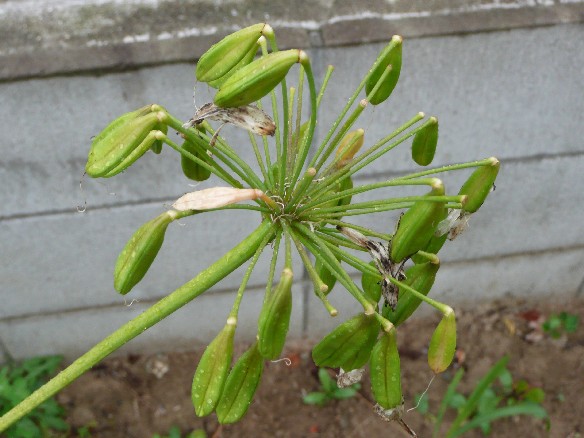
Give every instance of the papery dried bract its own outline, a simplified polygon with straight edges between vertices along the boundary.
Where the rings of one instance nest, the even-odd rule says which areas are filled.
[[[427,263],[416,264],[405,271],[406,279],[402,282],[424,295],[427,295],[433,286],[437,272],[440,266],[439,263],[425,262]],[[408,319],[421,304],[421,300],[406,290],[399,289],[399,300],[394,311],[388,308],[384,309],[384,314],[396,327]]]
[[[185,194],[172,204],[173,208],[178,211],[197,210],[205,210],[218,208],[243,201],[250,200],[255,200],[265,195],[260,189],[240,189],[229,187],[215,187]]]

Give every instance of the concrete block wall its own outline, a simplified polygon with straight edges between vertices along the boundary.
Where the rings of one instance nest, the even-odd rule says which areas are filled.
[[[433,294],[454,304],[511,295],[534,299],[554,295],[559,299],[581,293],[584,286],[584,197],[578,183],[584,173],[584,140],[581,133],[584,81],[584,1],[438,1],[429,6],[424,1],[296,2],[296,9],[284,2],[235,1],[231,2],[74,2],[56,0],[31,3],[12,0],[0,4],[0,118],[6,128],[0,146],[0,360],[61,352],[71,359],[198,273],[255,228],[258,216],[247,212],[209,213],[171,225],[162,250],[147,276],[126,299],[114,293],[111,276],[117,255],[135,228],[165,209],[169,202],[191,189],[172,151],[145,155],[134,167],[110,180],[80,180],[91,138],[120,113],[155,101],[185,120],[193,114],[194,60],[213,42],[236,28],[267,19],[274,27],[282,46],[308,48],[318,78],[330,63],[336,68],[322,105],[318,133],[321,137],[391,33],[406,36],[401,81],[387,105],[368,109],[360,124],[370,145],[420,110],[440,118],[440,143],[434,165],[498,156],[503,163],[496,190],[472,223],[469,231],[440,254],[443,263]],[[242,268],[218,286],[124,347],[124,351],[152,351],[199,347],[212,339],[227,315],[242,273]],[[291,338],[316,337],[358,311],[355,301],[339,287],[331,298],[341,315],[331,320],[314,296],[297,259]],[[253,339],[267,268],[265,256],[253,276],[243,304],[238,340]],[[413,170],[407,143],[357,177],[359,184],[384,179]],[[251,164],[255,161],[245,133],[229,126],[222,132]],[[387,215],[356,221],[390,231],[395,216]],[[469,173],[459,172],[446,179],[447,187],[458,187]],[[195,92],[199,105],[210,100],[208,87],[199,86]],[[198,189],[214,185],[213,179],[199,185]],[[87,202],[85,213],[77,210]]]

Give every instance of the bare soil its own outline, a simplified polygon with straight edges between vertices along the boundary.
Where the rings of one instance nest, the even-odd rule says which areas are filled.
[[[288,347],[284,355],[292,360],[289,366],[283,362],[267,363],[256,397],[244,419],[237,424],[220,427],[214,415],[201,419],[196,417],[190,401],[190,392],[192,377],[202,351],[144,356],[135,355],[107,360],[82,377],[57,397],[68,408],[68,420],[76,429],[89,426],[92,437],[152,437],[154,433],[166,434],[174,424],[185,433],[200,428],[205,429],[209,437],[394,437],[408,436],[394,423],[387,423],[373,413],[367,374],[359,395],[349,400],[335,401],[324,407],[309,406],[302,403],[302,395],[318,389],[317,370],[310,357],[312,342],[306,341]],[[543,405],[550,417],[551,427],[548,432],[543,421],[527,417],[508,418],[493,423],[491,437],[580,437],[584,430],[584,301],[575,299],[568,302],[532,302],[517,300],[506,300],[477,306],[457,308],[458,324],[458,364],[467,370],[459,389],[468,395],[475,383],[497,361],[505,355],[510,357],[508,366],[515,380],[525,379],[533,386],[543,388],[546,396]],[[432,375],[426,362],[425,349],[438,317],[409,320],[399,331],[403,388],[407,409],[413,406],[415,394],[423,393]],[[579,315],[583,321],[576,332],[555,341],[541,331],[541,322],[551,314],[561,311]],[[451,368],[435,379],[428,392],[431,408],[435,412],[455,369]],[[412,409],[403,418],[421,437],[431,436],[432,425],[429,419]],[[484,436],[479,430],[464,435],[470,437]],[[235,353],[241,352],[247,346],[241,345]]]

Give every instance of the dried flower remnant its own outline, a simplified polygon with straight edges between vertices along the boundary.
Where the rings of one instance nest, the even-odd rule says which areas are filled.
[[[215,187],[198,191],[187,193],[174,202],[171,206],[177,211],[200,210],[206,210],[218,208],[243,201],[252,200],[267,197],[260,189],[240,189],[229,187]]]
[[[344,371],[341,367],[337,376],[337,386],[340,388],[345,388],[360,382],[364,374],[365,370],[364,368],[359,368],[348,371]]]
[[[380,283],[384,299],[391,309],[395,311],[398,302],[399,288],[388,280],[388,276],[401,281],[405,279],[405,275],[403,271],[404,262],[396,264],[392,262],[389,255],[389,248],[384,246],[381,242],[374,241],[368,238],[361,233],[350,228],[338,226],[337,229],[354,243],[368,250],[382,278]]]
[[[232,124],[238,127],[252,132],[258,135],[264,136],[266,135],[273,136],[275,132],[276,126],[273,120],[264,111],[253,105],[247,105],[239,107],[227,108],[223,108],[218,106],[213,103],[207,103],[197,110],[193,117],[189,121],[182,126],[188,128],[199,125],[206,120],[220,121],[224,124]]]

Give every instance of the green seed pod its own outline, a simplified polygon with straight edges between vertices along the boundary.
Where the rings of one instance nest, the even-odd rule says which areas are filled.
[[[391,243],[391,251],[390,255],[393,262],[398,263],[414,254],[426,246],[432,237],[439,223],[445,216],[445,202],[437,202],[420,200],[416,202],[401,218],[398,226]],[[432,190],[425,196],[444,196],[444,188],[442,182],[437,178]]]
[[[473,213],[477,211],[483,203],[490,192],[496,179],[500,167],[500,163],[498,159],[492,156],[490,165],[482,166],[478,167],[471,175],[461,188],[458,195],[466,195],[467,199],[462,210],[468,213]]]
[[[103,154],[103,150],[108,146],[108,143],[103,141],[106,137],[110,136],[113,132],[130,121],[143,116],[151,112],[152,112],[152,105],[147,105],[136,110],[124,114],[114,120],[96,136],[93,138],[88,160],[91,160],[93,155],[99,156]]]
[[[434,283],[436,275],[440,266],[439,263],[433,263],[428,262],[420,264],[416,264],[405,271],[406,279],[402,282],[424,295],[428,294]],[[392,311],[390,307],[384,308],[384,316],[390,320],[396,327],[408,319],[421,304],[421,300],[401,288],[400,287],[399,298],[395,311]]]
[[[312,355],[314,361],[317,366],[323,367],[342,368],[345,370],[352,370],[362,367],[368,360],[378,335],[380,326],[373,314],[369,315],[360,313],[337,327],[327,335],[313,348]]]
[[[370,77],[366,84],[366,90],[367,96],[371,92],[386,68],[390,65],[392,69],[385,81],[378,90],[376,94],[369,100],[371,104],[376,105],[380,104],[388,98],[397,84],[401,70],[402,58],[402,37],[395,35],[379,56],[383,59],[377,66],[373,73]]]
[[[163,141],[161,140],[156,140],[152,146],[149,148],[156,154],[160,154],[162,150],[163,145]],[[168,126],[164,124],[160,123],[155,129],[160,131],[165,135],[167,135],[168,131]]]
[[[424,125],[420,131],[418,131],[414,137],[412,145],[412,159],[418,164],[422,166],[426,166],[430,164],[434,157],[437,145],[438,137],[438,121],[435,117],[431,117],[428,123]]]
[[[317,259],[315,265],[315,269],[318,275],[323,282],[323,283],[327,285],[328,289],[325,293],[326,296],[331,292],[336,283],[337,279],[331,272],[322,262],[320,259]]]
[[[445,314],[433,333],[428,350],[428,363],[433,372],[437,374],[446,370],[453,360],[456,349],[456,322],[454,313],[451,308],[448,313]]]
[[[239,62],[228,72],[219,78],[209,82],[207,84],[216,89],[219,89],[231,75],[243,67],[251,63],[253,60],[257,52],[258,47],[255,43],[251,48]]]
[[[438,230],[436,230],[425,247],[418,251],[423,251],[428,252],[431,254],[437,254],[442,248],[448,237],[448,233],[445,233],[437,237]],[[428,259],[418,254],[415,254],[411,257],[413,262],[418,264],[423,263],[427,263]],[[439,222],[439,223],[448,217],[448,209],[445,207]]]
[[[304,141],[309,131],[308,129],[310,125],[310,122],[306,122],[301,125],[300,126],[299,131],[300,135],[298,138],[298,131],[295,130],[292,134],[291,143],[291,145],[295,145],[297,144],[300,146]]]
[[[157,141],[164,135],[161,131],[151,131],[140,144],[126,157],[118,164],[101,177],[108,178],[116,175],[127,169],[129,167],[150,149],[152,149]]]
[[[214,102],[218,107],[238,107],[250,104],[260,99],[277,86],[284,78],[293,64],[297,63],[304,52],[296,49],[283,51],[275,52],[254,61],[231,75],[215,95]]]
[[[338,160],[336,164],[337,170],[343,167],[349,163],[361,148],[364,142],[364,129],[357,129],[357,130],[349,132],[344,136],[339,145],[336,151],[336,158]]]
[[[291,290],[292,286],[293,274],[289,268],[285,268],[282,273],[280,282],[265,301],[259,316],[258,327],[258,348],[262,356],[267,359],[273,360],[279,357],[283,349],[288,331],[292,305],[292,294]]]
[[[176,215],[175,211],[167,211],[150,221],[141,226],[134,234],[127,243],[118,258],[115,266],[114,277],[114,286],[117,291],[122,294],[127,294],[144,276],[153,262],[161,247],[164,240],[165,233],[169,223],[175,219]]]
[[[365,294],[373,303],[378,303],[381,297],[381,286],[379,277],[368,273],[362,273],[362,287]],[[371,261],[369,265],[376,267],[375,262]]]
[[[211,171],[207,169],[183,155],[181,155],[181,165],[183,172],[186,177],[195,181],[205,181],[210,177]],[[196,157],[209,164],[212,164],[209,157],[204,149],[189,141],[186,139],[181,148],[192,154]]]
[[[371,353],[370,366],[370,377],[373,396],[376,402],[385,409],[392,409],[402,405],[402,397],[400,367],[400,359],[397,344],[395,327],[389,332],[383,332],[382,336],[377,341]]]
[[[198,365],[193,379],[192,390],[192,401],[197,415],[201,417],[205,416],[213,412],[223,392],[223,390],[231,364],[233,349],[233,342],[236,326],[236,322],[234,318],[229,318],[226,324],[222,330],[208,346],[203,354]]]
[[[86,166],[86,173],[92,177],[112,176],[120,172],[129,166],[152,146],[156,138],[153,138],[151,142],[146,149],[144,142],[148,136],[160,123],[157,112],[150,112],[148,114],[132,118],[126,118],[118,125],[114,129],[106,128],[108,132],[104,135],[99,135],[94,140],[91,147]],[[121,168],[119,167],[122,162],[126,163],[129,156],[133,156],[133,160]],[[112,173],[113,169],[117,169],[116,173]]]
[[[227,36],[207,50],[201,57],[197,63],[196,74],[197,81],[205,82],[214,81],[230,72],[250,51],[260,37],[265,26],[265,23],[258,23],[235,32]]]
[[[264,360],[257,347],[257,343],[254,343],[238,360],[233,367],[227,378],[223,392],[216,409],[218,419],[221,424],[229,424],[239,421],[246,413],[251,403],[262,376],[264,365]]]
[[[339,192],[352,189],[353,187],[353,182],[351,176],[343,178],[339,183],[338,188]],[[340,199],[337,204],[339,206],[349,205],[350,204],[352,199],[352,195],[346,195],[346,196]]]

